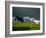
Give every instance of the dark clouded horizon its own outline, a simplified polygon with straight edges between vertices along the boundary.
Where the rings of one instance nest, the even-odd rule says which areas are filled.
[[[20,7],[14,7],[12,8],[13,12],[12,10],[13,13],[13,17],[17,16],[21,17],[30,16],[28,17],[33,17],[38,20],[40,20],[40,8],[32,8]]]

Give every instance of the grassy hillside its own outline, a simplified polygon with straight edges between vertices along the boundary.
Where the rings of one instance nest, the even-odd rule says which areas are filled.
[[[13,23],[13,28],[12,26],[13,29],[11,30],[15,31],[19,31],[22,30],[20,31],[25,30],[40,30],[40,24],[38,24],[31,22],[27,22],[21,23],[23,22],[18,22],[14,20]]]

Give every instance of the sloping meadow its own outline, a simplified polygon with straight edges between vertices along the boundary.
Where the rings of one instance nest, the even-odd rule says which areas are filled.
[[[13,25],[12,30],[15,31],[19,31],[30,30],[40,30],[40,24],[37,24],[33,22],[27,22],[21,23],[23,22],[18,22],[14,20],[13,23]]]

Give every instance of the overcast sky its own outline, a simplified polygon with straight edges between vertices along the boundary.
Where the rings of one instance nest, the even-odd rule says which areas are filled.
[[[17,16],[24,17],[26,16],[33,17],[38,20],[40,20],[40,8],[32,8],[20,7],[15,7],[11,8],[13,9],[12,13],[13,11],[13,16]]]

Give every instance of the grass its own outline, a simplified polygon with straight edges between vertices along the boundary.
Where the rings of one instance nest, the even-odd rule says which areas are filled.
[[[18,22],[14,20],[13,23],[13,28],[12,26],[13,29],[11,30],[15,31],[19,31],[22,30],[20,31],[25,30],[40,30],[40,24],[38,24],[31,22],[27,22],[21,23],[23,22]]]

